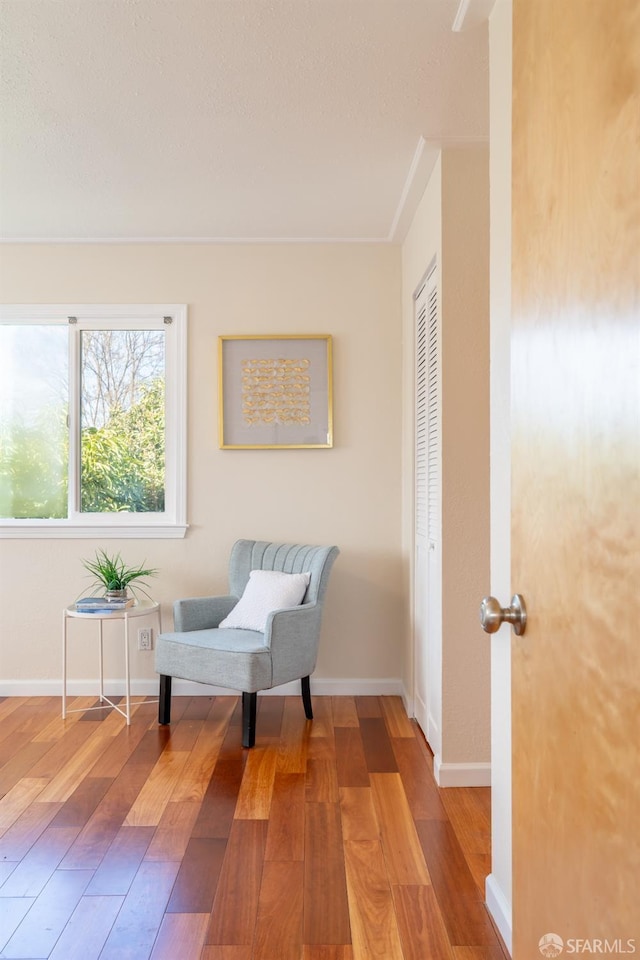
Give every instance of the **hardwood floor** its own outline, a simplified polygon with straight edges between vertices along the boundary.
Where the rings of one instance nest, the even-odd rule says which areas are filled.
[[[432,758],[417,726],[408,720],[399,697],[314,697],[314,721],[306,722],[300,697],[259,697],[256,748],[241,749],[239,697],[174,698],[170,728],[158,726],[156,704],[137,705],[130,728],[115,710],[74,713],[62,722],[59,698],[6,698],[0,702],[0,959],[19,960],[332,960],[504,960],[505,954],[483,903],[484,876],[490,871],[489,789],[437,789],[431,774]],[[79,698],[71,707],[94,706],[93,698]]]

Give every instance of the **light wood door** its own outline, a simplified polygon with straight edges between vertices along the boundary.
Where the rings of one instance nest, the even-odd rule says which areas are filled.
[[[530,618],[525,636],[512,641],[513,740],[514,959],[540,958],[539,939],[551,932],[564,940],[564,954],[588,949],[573,940],[602,940],[601,951],[618,955],[640,949],[640,27],[640,2],[629,0],[513,0],[512,509],[512,588],[525,596]]]

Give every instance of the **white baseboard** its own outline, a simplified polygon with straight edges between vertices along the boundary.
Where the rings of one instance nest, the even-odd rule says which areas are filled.
[[[498,929],[508,951],[512,956],[512,914],[511,907],[492,873],[485,880],[485,894],[487,907]]]
[[[311,677],[311,694],[319,696],[402,695],[402,684],[400,679],[391,678],[383,679],[317,678]],[[61,680],[11,680],[0,682],[0,696],[16,696],[25,697],[61,695]],[[240,692],[225,688],[175,679],[172,685],[172,693],[176,695],[199,696],[232,695]],[[67,689],[69,696],[88,696],[97,695],[98,683],[96,679],[68,680]],[[131,679],[131,694],[135,696],[153,696],[158,694],[158,678]],[[293,681],[263,692],[259,695],[298,695],[300,691],[300,681]],[[125,694],[125,679],[105,681],[105,695],[110,696],[121,696]]]
[[[415,713],[414,698],[408,691],[403,683],[401,683],[401,689],[400,693],[407,716],[411,719],[415,719]]]
[[[439,728],[431,712],[429,712],[427,719],[427,728],[425,732],[426,739],[435,755],[439,747],[441,750],[441,742]]]
[[[491,786],[491,763],[446,763],[442,762],[440,755],[436,754],[434,758],[434,777],[439,787],[482,787]]]

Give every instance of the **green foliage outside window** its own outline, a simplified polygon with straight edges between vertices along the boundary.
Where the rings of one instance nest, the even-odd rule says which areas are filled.
[[[152,512],[164,510],[164,381],[160,377],[141,387],[139,400],[126,411],[115,409],[103,427],[87,427],[82,431],[81,508],[83,512]],[[67,514],[67,484],[68,438],[65,412],[59,411],[28,426],[18,419],[13,420],[0,438],[0,515],[18,518],[65,518]]]
[[[100,428],[92,427],[85,428],[82,433],[81,508],[83,512],[162,512],[164,508],[164,382],[157,378],[150,384],[142,385],[140,399],[127,410],[115,409],[104,426]]]
[[[22,519],[29,518],[63,518],[67,516],[67,475],[68,441],[65,412],[64,416],[40,418],[38,422],[27,425],[19,417],[4,427],[0,441],[0,516]]]

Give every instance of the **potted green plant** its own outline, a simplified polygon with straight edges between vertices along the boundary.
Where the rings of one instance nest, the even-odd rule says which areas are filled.
[[[109,556],[104,550],[97,550],[95,560],[83,560],[83,567],[94,576],[94,588],[104,589],[104,595],[111,598],[127,597],[128,587],[135,595],[137,586],[141,589],[145,582],[144,578],[157,575],[157,569],[140,566],[127,566],[122,559],[120,553]]]

